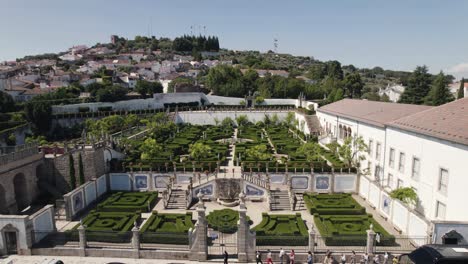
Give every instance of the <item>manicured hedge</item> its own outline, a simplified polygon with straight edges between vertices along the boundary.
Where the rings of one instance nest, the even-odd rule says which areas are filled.
[[[395,245],[395,237],[391,235],[379,224],[374,220],[370,214],[366,215],[324,215],[314,214],[314,219],[316,226],[323,237],[327,246],[340,246],[344,245],[349,246],[362,246],[366,245],[366,232],[369,228],[372,223],[375,232],[380,234],[380,242],[376,245],[385,246],[391,246]]]
[[[365,208],[364,208],[352,198],[350,194],[312,194],[304,193],[304,201],[306,206],[312,215],[316,214],[325,215],[360,215],[365,214]]]
[[[93,210],[82,220],[86,230],[87,241],[92,241],[118,243],[129,242],[132,236],[131,231],[135,222],[139,221],[141,217],[140,212],[128,213],[130,212],[98,212]],[[68,231],[72,240],[78,240],[78,228],[81,224],[77,224],[71,231]]]
[[[155,205],[157,201],[158,193],[156,192],[118,192],[113,194],[108,198],[97,206],[97,211],[110,212],[134,212],[138,211],[143,212],[149,212]]]
[[[262,213],[262,222],[253,229],[256,233],[257,245],[264,245],[303,246],[308,244],[308,232],[300,213],[296,213],[295,215],[269,215],[266,213]]]
[[[238,211],[235,211],[231,209],[223,209],[221,210],[215,210],[209,214],[208,213],[207,219],[209,227],[213,228],[213,229],[223,233],[235,233],[238,228],[237,224],[239,219],[239,215]],[[251,221],[247,216],[249,223],[251,223]]]
[[[194,227],[192,219],[192,214],[191,212],[184,214],[158,214],[158,212],[153,212],[152,214],[140,231],[141,233],[141,241],[144,243],[173,244],[188,244],[188,230]]]

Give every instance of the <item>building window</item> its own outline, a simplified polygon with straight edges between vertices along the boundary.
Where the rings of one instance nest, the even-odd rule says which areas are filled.
[[[438,201],[437,200],[436,209],[436,218],[441,219],[445,219],[446,209],[446,205]]]
[[[405,167],[405,154],[402,152],[400,152],[399,161],[399,172],[404,173]]]
[[[395,158],[395,149],[391,148],[390,147],[389,160],[389,166],[392,168],[394,168]]]
[[[379,165],[376,165],[375,167],[374,176],[376,181],[380,181],[380,177],[381,169]]]
[[[392,188],[393,184],[393,176],[390,172],[388,175],[387,182],[387,186],[391,188]]]
[[[403,181],[400,179],[398,179],[396,188],[399,189],[397,188],[402,188],[403,186]]]
[[[378,142],[376,144],[376,160],[380,160],[381,154],[381,144],[382,143]]]
[[[372,156],[373,150],[373,140],[371,139],[369,139],[368,148],[368,152],[370,156]]]
[[[447,194],[448,184],[448,179],[449,175],[448,174],[448,170],[441,168],[440,170],[438,190],[443,194]]]
[[[418,158],[414,157],[413,156],[412,171],[412,178],[415,180],[419,180],[420,168],[420,160]]]

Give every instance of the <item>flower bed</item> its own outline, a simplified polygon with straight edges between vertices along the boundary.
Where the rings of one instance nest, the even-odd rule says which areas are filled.
[[[138,211],[143,212],[149,212],[153,208],[157,201],[158,193],[156,192],[119,192],[113,194],[108,198],[97,206],[97,211],[110,212],[134,212]]]
[[[256,233],[257,237],[257,245],[280,245],[303,246],[308,244],[308,232],[300,213],[296,213],[295,215],[270,215],[266,213],[262,213],[262,222],[253,229]]]

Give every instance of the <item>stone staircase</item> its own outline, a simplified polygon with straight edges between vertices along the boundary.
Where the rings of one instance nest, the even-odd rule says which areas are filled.
[[[296,199],[296,203],[294,207],[294,211],[297,211],[306,210],[306,207],[304,202],[303,195],[302,193],[296,193],[295,195]]]
[[[270,207],[272,211],[289,210],[291,210],[291,208],[288,191],[286,190],[271,190],[271,196]]]
[[[184,190],[180,189],[173,189],[169,198],[168,203],[166,209],[183,209],[183,210],[187,209],[186,206],[186,194]]]

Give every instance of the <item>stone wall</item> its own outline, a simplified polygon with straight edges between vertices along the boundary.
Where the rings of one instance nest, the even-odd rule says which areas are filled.
[[[48,168],[52,169],[54,182],[53,183],[60,191],[67,192],[71,190],[70,187],[69,158],[69,153],[73,156],[76,180],[77,178],[77,186],[79,179],[79,155],[81,152],[83,164],[85,180],[88,181],[91,179],[99,177],[105,173],[104,147],[94,149],[90,148],[80,149],[75,149],[66,154],[49,159],[47,158]]]

